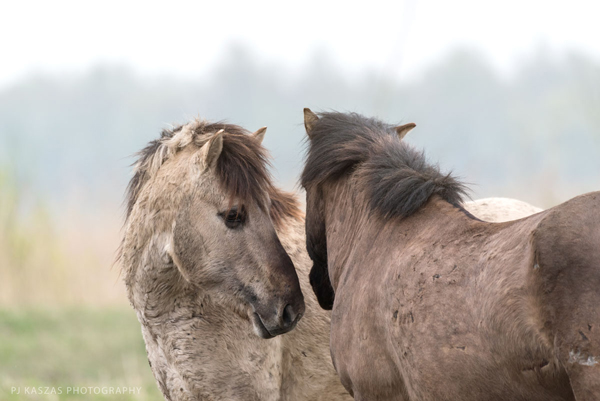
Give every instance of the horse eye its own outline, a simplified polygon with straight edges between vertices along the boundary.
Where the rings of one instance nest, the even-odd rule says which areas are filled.
[[[236,228],[243,224],[245,220],[245,213],[244,209],[238,211],[236,207],[226,212],[220,214],[223,218],[226,226],[229,228]]]

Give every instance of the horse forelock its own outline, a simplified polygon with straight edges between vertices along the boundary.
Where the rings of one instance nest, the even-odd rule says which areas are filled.
[[[460,205],[467,192],[467,187],[449,173],[443,174],[437,165],[429,163],[424,154],[398,138],[394,126],[373,118],[367,118],[355,113],[345,113],[331,112],[319,114],[319,119],[312,125],[305,167],[301,177],[301,185],[306,189],[319,186],[327,181],[332,181],[346,175],[353,175],[358,186],[366,193],[370,209],[386,217],[406,217],[414,213],[420,208],[434,195],[438,195],[443,199],[454,205]]]

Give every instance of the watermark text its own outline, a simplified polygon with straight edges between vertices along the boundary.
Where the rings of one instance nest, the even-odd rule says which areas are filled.
[[[88,386],[84,387],[76,386],[70,387],[54,386],[50,387],[40,386],[17,386],[19,387],[12,386],[9,394],[18,395],[59,395],[63,394],[80,395],[140,395],[142,387],[110,386]]]

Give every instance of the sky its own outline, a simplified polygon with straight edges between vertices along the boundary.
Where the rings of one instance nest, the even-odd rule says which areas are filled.
[[[0,88],[32,74],[41,73],[78,73],[98,64],[125,65],[147,76],[171,75],[187,78],[200,77],[214,66],[231,43],[241,43],[253,50],[261,62],[281,65],[293,71],[302,69],[315,54],[325,54],[338,63],[345,74],[359,73],[367,69],[392,75],[401,80],[416,76],[424,68],[457,47],[467,47],[481,51],[501,73],[509,74],[521,60],[531,56],[540,45],[557,53],[576,50],[600,61],[600,25],[596,22],[600,11],[600,0],[545,1],[506,0],[501,2],[470,0],[341,1],[305,0],[293,2],[275,1],[173,1],[166,2],[111,0],[98,1],[44,0],[4,2],[0,16]]]

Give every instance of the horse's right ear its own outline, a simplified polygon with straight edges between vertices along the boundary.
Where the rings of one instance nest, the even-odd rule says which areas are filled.
[[[400,140],[402,140],[412,129],[416,127],[416,123],[408,123],[394,128]]]
[[[314,113],[308,108],[304,108],[304,123],[306,131],[308,136],[312,139],[312,137],[311,132],[314,127],[314,124],[319,120],[318,116]]]
[[[207,169],[215,167],[218,159],[222,151],[223,147],[223,136],[224,130],[220,130],[205,144],[201,147],[199,161],[203,172],[207,170]]]

